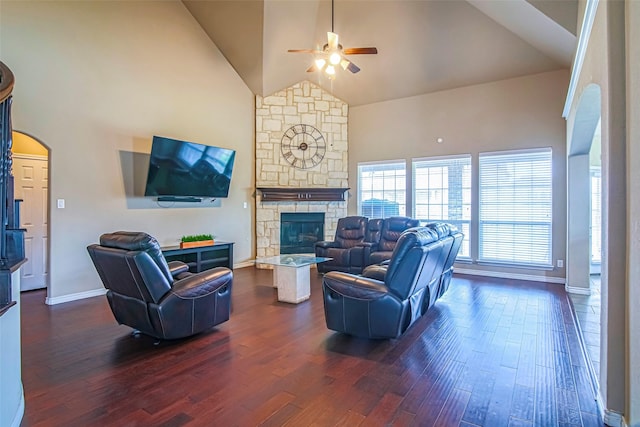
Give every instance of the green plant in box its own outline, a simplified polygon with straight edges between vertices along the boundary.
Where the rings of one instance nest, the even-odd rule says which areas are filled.
[[[181,241],[182,242],[192,242],[205,241],[214,240],[214,236],[211,234],[200,234],[196,235],[190,235],[182,236]]]

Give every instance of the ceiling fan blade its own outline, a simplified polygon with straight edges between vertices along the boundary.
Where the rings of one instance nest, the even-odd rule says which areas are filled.
[[[321,54],[324,52],[313,49],[290,49],[286,52],[293,53],[306,53],[317,54]]]
[[[338,40],[339,38],[338,34],[331,32],[327,32],[328,42],[328,46],[329,50],[337,50],[339,44]]]
[[[318,71],[318,67],[314,64],[313,65],[309,67],[306,71],[307,72],[313,72]]]
[[[360,71],[360,68],[353,63],[354,62],[349,62],[346,69],[355,74],[356,73]]]
[[[377,54],[378,52],[376,47],[365,47],[361,48],[345,48],[343,52],[345,55],[362,54]]]

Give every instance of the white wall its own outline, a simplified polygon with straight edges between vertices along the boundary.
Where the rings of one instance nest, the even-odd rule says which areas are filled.
[[[637,336],[640,330],[640,318],[637,313],[640,286],[637,266],[640,230],[638,219],[640,212],[637,196],[638,170],[638,147],[637,107],[640,102],[638,79],[640,63],[637,29],[640,21],[640,9],[634,0],[620,1],[599,1],[583,65],[577,72],[576,94],[573,98],[567,122],[569,136],[581,118],[577,115],[581,97],[594,83],[601,88],[602,200],[602,213],[603,231],[601,345],[601,365],[599,390],[606,410],[605,421],[612,425],[620,424],[622,414],[628,426],[640,426],[640,361]],[[585,9],[585,2],[581,2],[581,10]]]
[[[86,245],[96,242],[101,233],[119,230],[141,230],[156,236],[161,244],[175,244],[183,234],[213,233],[219,240],[236,241],[235,260],[239,263],[253,258],[252,208],[243,209],[243,202],[252,207],[254,167],[254,96],[180,1],[115,2],[111,1],[36,1],[32,2],[2,2],[0,22],[0,54],[16,77],[13,110],[13,127],[34,136],[50,147],[50,299],[103,288],[86,252]],[[210,204],[163,207],[141,196],[153,134],[229,148],[237,150],[229,198],[222,200],[218,208]],[[66,199],[66,209],[56,209],[56,199]]]
[[[471,153],[476,177],[478,152],[543,147],[553,147],[553,259],[564,259],[566,251],[566,165],[565,122],[561,117],[569,76],[566,69],[540,74],[373,104],[350,108],[349,169],[349,187],[357,189],[357,166],[359,162],[396,159],[407,159],[409,171],[411,158]],[[475,265],[461,265],[461,267],[477,270],[505,271],[509,273],[554,278],[562,281],[566,275],[563,267],[550,270],[522,269]],[[472,198],[472,212],[476,212],[470,228],[477,230],[477,215],[478,209],[477,184],[473,184],[475,191]],[[357,198],[352,196],[349,203],[349,212],[355,215]],[[436,144],[437,137],[443,137],[444,143]],[[474,244],[471,248],[474,257]]]
[[[12,299],[17,303],[0,317],[0,335],[1,339],[0,358],[0,426],[19,427],[24,411],[24,396],[21,375],[20,309],[20,270],[16,270],[11,276]]]

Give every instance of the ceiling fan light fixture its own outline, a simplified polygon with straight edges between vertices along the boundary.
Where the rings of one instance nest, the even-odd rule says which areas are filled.
[[[333,65],[337,65],[341,62],[342,58],[340,54],[338,52],[334,52],[330,54],[329,58],[329,62]]]
[[[346,59],[343,55],[366,54],[377,54],[377,48],[373,47],[353,48],[349,48],[343,49],[343,47],[339,42],[339,38],[338,34],[334,32],[334,0],[331,0],[331,31],[327,33],[327,42],[321,49],[289,49],[288,52],[295,53],[311,53],[315,57],[313,65],[307,69],[307,72],[323,71],[330,80],[335,79],[338,64],[343,70],[348,71],[354,74],[359,72],[360,68],[352,62]]]
[[[326,64],[326,60],[322,58],[319,58],[315,60],[316,67],[320,70],[322,70]]]

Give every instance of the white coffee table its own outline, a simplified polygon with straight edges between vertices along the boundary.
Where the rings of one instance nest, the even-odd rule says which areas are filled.
[[[262,258],[256,258],[255,264],[265,264],[274,266],[273,275],[273,281],[274,285],[278,290],[278,300],[284,302],[297,304],[310,298],[310,265],[330,260],[333,258],[317,257],[312,255],[290,254]]]

